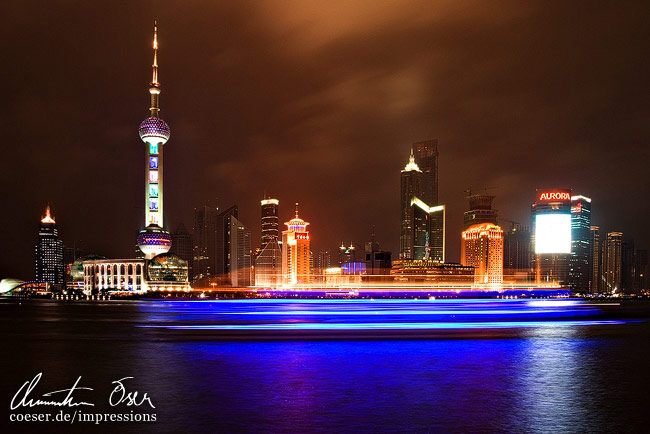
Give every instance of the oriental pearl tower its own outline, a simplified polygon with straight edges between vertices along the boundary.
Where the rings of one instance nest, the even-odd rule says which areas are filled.
[[[159,97],[161,90],[158,80],[158,66],[157,61],[158,43],[157,36],[158,30],[156,21],[154,25],[153,50],[153,77],[149,86],[150,100],[150,116],[141,123],[139,129],[139,136],[146,145],[145,176],[145,227],[140,231],[137,241],[138,246],[147,259],[169,251],[171,246],[171,236],[164,228],[163,221],[163,146],[168,140],[170,136],[170,129],[166,122],[159,117]]]

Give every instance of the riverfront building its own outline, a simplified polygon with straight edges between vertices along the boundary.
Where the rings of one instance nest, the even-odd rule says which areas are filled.
[[[310,224],[299,217],[298,208],[298,203],[296,203],[295,217],[289,221],[284,223],[288,229],[282,232],[282,274],[284,279],[284,283],[292,285],[299,284],[307,284],[311,282],[311,277],[310,262],[311,257],[310,250],[310,236],[307,227]]]
[[[63,246],[62,242],[58,237],[58,231],[55,220],[50,213],[49,205],[46,209],[46,215],[40,220],[38,240],[35,246],[35,281],[60,286],[64,284],[64,275]]]

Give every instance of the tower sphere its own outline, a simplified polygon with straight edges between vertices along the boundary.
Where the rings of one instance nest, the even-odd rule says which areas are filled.
[[[163,144],[167,142],[170,136],[170,129],[166,122],[157,117],[148,117],[140,124],[139,133],[141,139],[146,142],[151,141],[155,141]]]
[[[139,232],[137,243],[140,249],[149,260],[152,257],[169,251],[171,246],[171,237],[168,232],[156,225],[151,224]]]

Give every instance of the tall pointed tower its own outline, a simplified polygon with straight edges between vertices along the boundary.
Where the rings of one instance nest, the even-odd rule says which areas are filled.
[[[137,242],[140,249],[147,259],[169,251],[171,246],[171,235],[164,229],[163,218],[163,146],[168,140],[170,136],[170,129],[166,122],[159,117],[159,96],[161,92],[160,84],[158,80],[158,33],[157,21],[154,25],[152,79],[149,86],[150,100],[150,116],[141,123],[139,129],[140,138],[146,145],[145,178],[145,227],[139,233]]]

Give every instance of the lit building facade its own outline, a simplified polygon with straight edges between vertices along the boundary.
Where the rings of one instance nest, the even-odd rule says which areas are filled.
[[[158,79],[158,32],[157,23],[154,27],[152,80],[149,86],[150,100],[150,116],[141,123],[139,129],[139,136],[146,146],[145,175],[145,227],[139,233],[137,242],[138,246],[147,259],[169,251],[171,244],[171,235],[164,229],[163,186],[163,146],[170,138],[170,129],[166,122],[159,117],[159,99],[161,88]]]
[[[419,168],[422,174],[422,192],[416,196],[431,206],[439,205],[438,188],[438,139],[414,142],[412,146],[412,151],[415,163]]]
[[[578,292],[585,292],[589,290],[590,277],[592,269],[591,246],[591,199],[587,197],[579,195],[575,195],[571,197],[571,254],[569,262],[569,285],[572,290]]]
[[[345,246],[343,241],[339,247],[339,266],[342,266],[344,264],[354,262],[356,261],[356,249],[354,245],[350,242],[350,246]]]
[[[600,228],[597,226],[590,226],[591,241],[590,248],[591,269],[589,283],[589,292],[597,294],[602,286],[602,256],[600,238]]]
[[[277,242],[279,239],[279,219],[278,214],[279,200],[270,198],[267,198],[261,201],[261,247],[264,248],[267,243],[272,242]]]
[[[251,232],[243,223],[233,216],[230,216],[230,226],[229,235],[230,239],[229,246],[229,255],[230,257],[228,273],[230,278],[230,285],[238,287],[246,287],[251,285]]]
[[[475,284],[483,286],[500,287],[503,283],[503,232],[500,226],[490,223],[482,223],[471,226],[462,233],[461,256],[461,261],[462,265],[474,267]]]
[[[413,197],[423,196],[423,191],[424,175],[415,162],[415,158],[412,150],[409,161],[401,173],[400,203],[401,217],[400,250],[400,258],[409,259],[413,259],[413,226],[411,205],[411,201]]]
[[[64,273],[63,246],[62,242],[58,237],[58,230],[54,219],[50,213],[49,205],[46,209],[46,215],[40,220],[38,240],[35,246],[35,281],[61,286],[64,282]]]
[[[463,287],[473,283],[474,279],[474,267],[457,264],[443,263],[433,260],[411,260],[399,259],[392,262],[391,275],[397,281],[413,283],[443,283],[452,287],[456,285]]]
[[[434,260],[440,262],[445,262],[445,212],[446,210],[444,205],[430,207],[416,196],[411,199],[410,214],[410,221],[412,222],[411,243],[412,259],[421,260]]]
[[[311,278],[310,261],[311,257],[310,250],[310,236],[307,227],[310,224],[299,217],[298,208],[298,203],[296,205],[295,217],[289,221],[285,223],[288,229],[282,232],[282,271],[284,283],[292,285],[299,284],[307,284],[311,282]]]
[[[566,287],[569,282],[569,262],[571,255],[571,189],[539,189],[536,193],[537,200],[531,207],[533,230],[532,240],[534,248],[533,261],[533,267],[535,271],[535,279],[537,283],[555,282]]]
[[[599,291],[606,293],[620,293],[622,280],[622,244],[623,232],[609,232],[603,246],[602,254],[603,280],[603,286]]]

